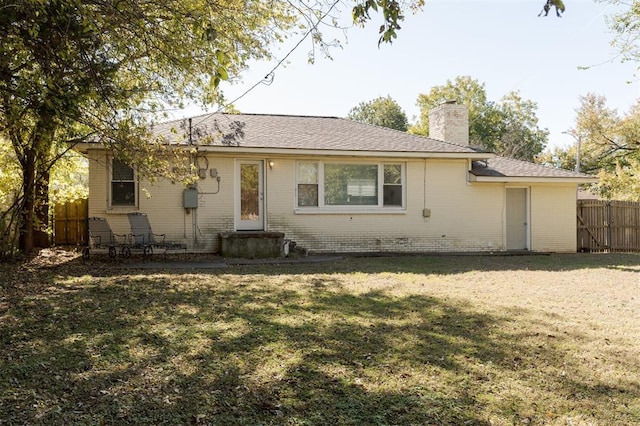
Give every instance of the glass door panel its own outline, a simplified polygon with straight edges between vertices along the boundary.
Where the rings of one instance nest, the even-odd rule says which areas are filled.
[[[264,200],[263,191],[263,166],[262,161],[239,161],[237,170],[238,182],[237,205],[236,226],[238,230],[264,230],[263,209]]]

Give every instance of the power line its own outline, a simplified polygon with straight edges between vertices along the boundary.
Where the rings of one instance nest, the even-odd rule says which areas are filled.
[[[341,0],[336,0],[318,20],[288,52],[265,76],[264,78],[256,83],[240,95],[231,101],[223,104],[215,111],[204,116],[201,120],[193,125],[196,126],[218,113],[226,107],[233,104],[244,97],[261,84],[270,85],[274,80],[275,76],[275,72],[287,59],[302,43],[311,34],[317,29],[320,24],[338,4]]]

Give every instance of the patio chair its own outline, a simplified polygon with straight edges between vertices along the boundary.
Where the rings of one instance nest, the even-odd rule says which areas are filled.
[[[131,256],[131,249],[127,243],[127,235],[121,234],[114,234],[105,218],[95,217],[88,218],[89,238],[89,246],[84,248],[82,253],[83,259],[89,259],[91,254],[107,254],[112,258],[116,258],[119,249],[121,256],[127,258]]]
[[[147,215],[145,213],[135,212],[127,214],[131,228],[131,235],[132,241],[136,247],[141,247],[144,249],[145,255],[151,255],[155,251],[161,250],[165,253],[170,250],[179,250],[186,251],[186,245],[181,243],[166,241],[166,234],[157,234],[153,232]]]

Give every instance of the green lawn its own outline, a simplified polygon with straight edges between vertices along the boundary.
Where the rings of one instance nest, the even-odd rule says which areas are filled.
[[[131,265],[99,260],[83,263],[75,257],[57,266],[37,262],[0,265],[0,424],[83,424],[348,425],[621,425],[640,424],[640,255],[583,254],[540,256],[419,256],[348,258],[337,263],[246,266],[202,271],[131,270]]]

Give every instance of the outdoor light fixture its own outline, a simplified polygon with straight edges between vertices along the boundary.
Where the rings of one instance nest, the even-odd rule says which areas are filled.
[[[275,163],[273,160],[268,160],[268,164],[270,169],[272,169],[274,167]]]

